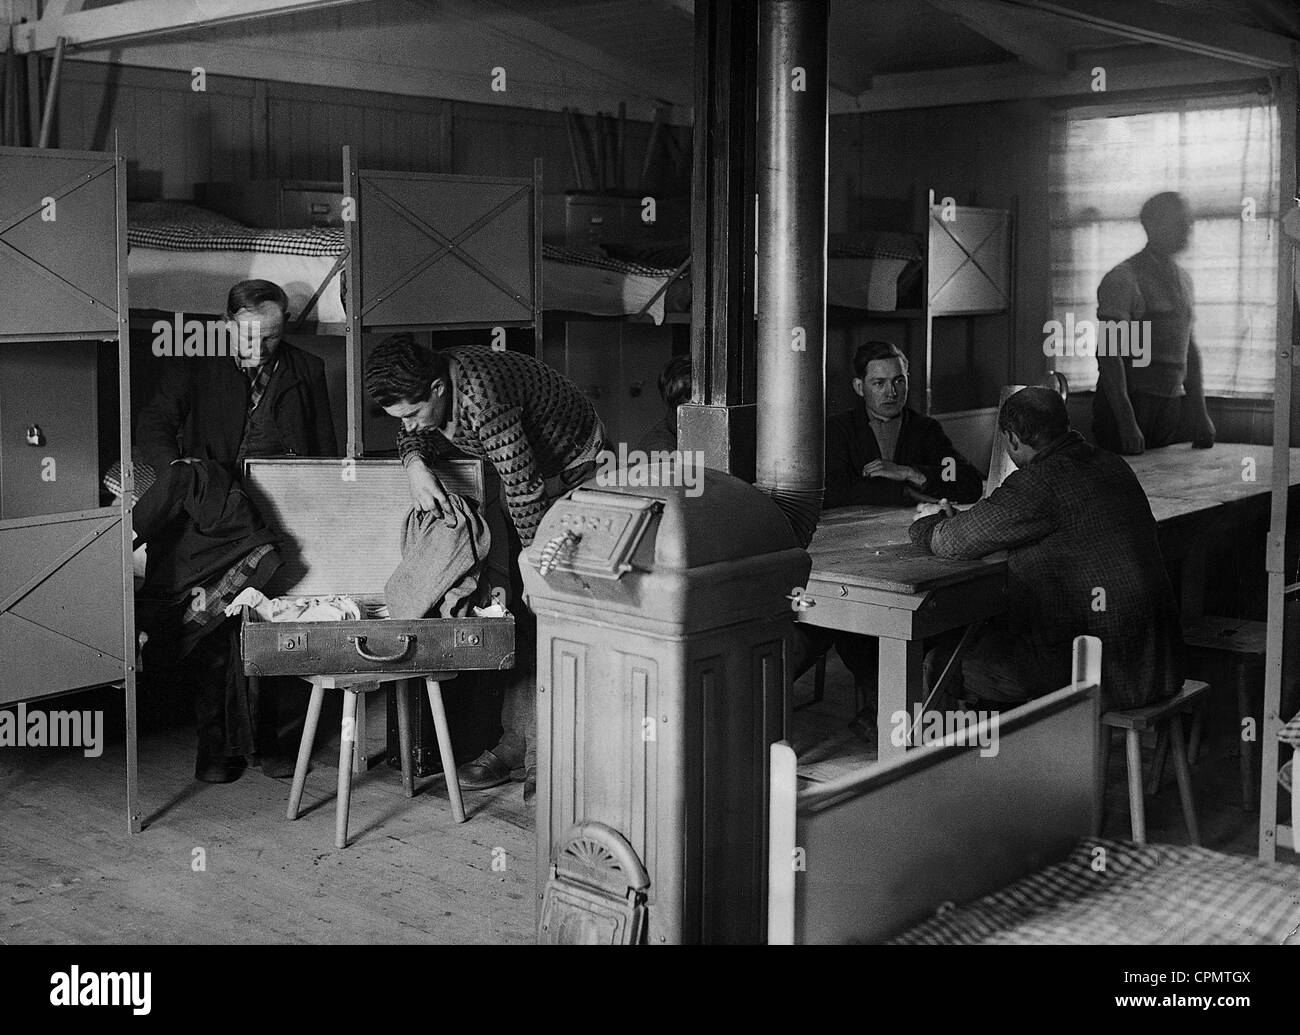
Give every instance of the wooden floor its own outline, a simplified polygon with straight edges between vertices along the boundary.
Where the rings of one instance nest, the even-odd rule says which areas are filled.
[[[454,824],[440,776],[421,781],[415,799],[403,797],[397,772],[382,764],[354,781],[350,847],[333,848],[336,761],[338,712],[325,713],[300,819],[290,823],[284,814],[290,784],[249,769],[237,783],[212,787],[193,781],[193,731],[183,712],[147,723],[141,737],[140,769],[147,828],[138,836],[125,833],[123,744],[119,729],[100,758],[88,760],[79,750],[0,749],[0,943],[438,943],[521,944],[533,941],[534,823],[518,784],[466,796],[469,822]],[[804,780],[823,780],[874,760],[874,749],[846,728],[853,714],[852,680],[832,652],[824,702],[796,713],[793,735]],[[1194,773],[1204,844],[1224,852],[1254,856],[1258,814],[1241,811],[1236,758],[1230,754],[1230,731],[1236,726],[1229,702]],[[1172,772],[1148,806],[1149,838],[1156,842],[1186,843]],[[1129,837],[1122,749],[1112,751],[1106,836]],[[116,716],[117,700],[106,690],[59,700],[58,708],[103,707],[107,723]],[[812,694],[811,674],[795,685],[796,702]],[[382,735],[381,723],[371,722],[371,744]]]
[[[143,834],[126,834],[123,743],[119,736],[96,760],[68,750],[10,749],[0,750],[0,943],[530,943],[533,939],[533,820],[518,784],[465,796],[469,821],[454,824],[441,776],[419,781],[414,799],[403,797],[398,772],[382,764],[354,780],[349,848],[333,848],[338,720],[332,742],[325,742],[326,716],[298,821],[284,818],[290,780],[271,780],[253,768],[231,785],[206,785],[193,781],[193,728],[180,724],[144,733],[140,748],[142,795],[148,822]],[[61,699],[57,708],[84,707],[81,696]]]

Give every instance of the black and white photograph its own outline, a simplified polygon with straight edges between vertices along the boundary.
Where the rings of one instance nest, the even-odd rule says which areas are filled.
[[[974,973],[972,992],[1080,958],[1099,1017],[1160,1008],[1228,1015],[1286,1001],[1253,947],[1300,945],[1300,447],[1299,0],[0,0],[0,944],[36,967],[21,992],[35,1003],[157,1016],[211,984],[192,959],[276,988],[275,963],[236,952],[252,946],[865,946],[892,977]]]

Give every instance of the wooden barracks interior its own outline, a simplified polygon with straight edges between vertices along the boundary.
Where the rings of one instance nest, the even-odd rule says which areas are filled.
[[[1293,750],[1300,741],[1300,537],[1291,530],[1300,465],[1295,333],[1299,4],[1286,0],[174,0],[0,0],[0,943],[1271,943],[1293,940],[1300,916]]]

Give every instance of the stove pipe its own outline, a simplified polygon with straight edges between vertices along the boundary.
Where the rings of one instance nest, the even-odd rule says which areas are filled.
[[[759,113],[756,164],[757,224],[757,487],[772,498],[786,516],[801,546],[807,547],[816,528],[824,496],[825,386],[825,291],[828,98],[827,53],[828,6],[826,0],[761,0],[759,7]]]

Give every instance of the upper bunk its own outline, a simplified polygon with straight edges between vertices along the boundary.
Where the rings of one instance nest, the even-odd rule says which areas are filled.
[[[265,181],[253,184],[214,184],[201,191],[201,204],[159,202],[132,204],[128,213],[129,267],[132,304],[138,310],[219,315],[230,283],[259,276],[284,286],[294,319],[320,333],[342,333],[346,320],[349,241],[343,214],[345,194],[340,183]],[[905,317],[993,314],[1007,311],[1010,303],[1011,212],[1003,208],[933,205],[923,233],[870,230],[829,234],[827,252],[827,305],[833,309]],[[578,242],[549,241],[540,247],[540,309],[563,319],[633,319],[657,324],[688,322],[691,309],[690,251],[686,237],[629,237]],[[396,238],[359,211],[358,228],[376,242],[370,253],[382,264],[390,250],[436,243],[436,234],[454,235],[464,227],[451,218],[454,206],[417,228],[399,209],[429,205],[436,214],[443,194],[466,190],[470,180],[491,191],[491,180],[417,173],[366,173],[386,180],[373,219],[395,221]],[[482,325],[502,318],[489,312],[516,293],[459,263],[449,267],[469,276],[465,284],[449,284],[440,276],[432,293],[456,301],[456,313],[420,314],[407,325]],[[509,251],[497,247],[495,262],[506,261]],[[392,189],[404,197],[400,202],[387,197]],[[524,323],[530,318],[522,312],[511,314]],[[249,225],[250,218],[275,225]],[[417,239],[406,240],[413,225]]]

